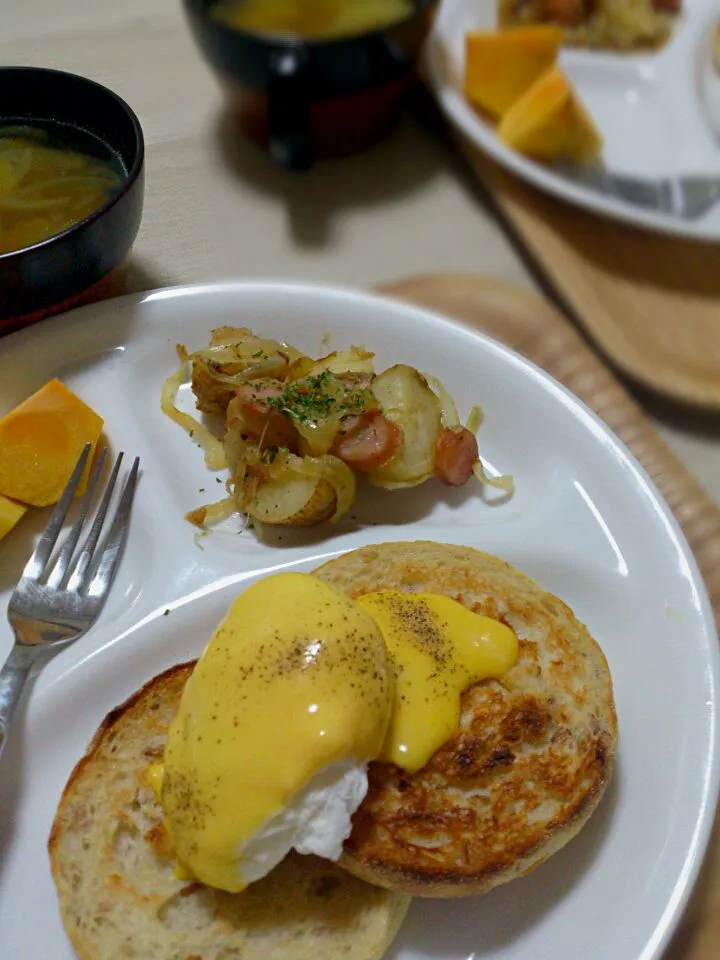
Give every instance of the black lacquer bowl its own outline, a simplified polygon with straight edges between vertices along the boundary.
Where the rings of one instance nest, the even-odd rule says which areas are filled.
[[[0,68],[0,124],[40,124],[49,129],[55,124],[73,128],[100,141],[116,156],[123,171],[120,186],[105,204],[89,216],[63,232],[31,246],[0,255],[0,335],[73,306],[121,291],[125,265],[140,226],[144,192],[144,139],[139,121],[129,106],[113,92],[89,79],[55,70],[17,66]]]
[[[183,0],[192,33],[203,55],[214,70],[245,135],[269,147],[272,158],[290,169],[307,169],[316,157],[349,154],[370,145],[388,131],[401,113],[405,96],[416,74],[416,62],[431,26],[437,0],[414,0],[414,10],[405,18],[365,33],[321,40],[314,40],[238,30],[215,19],[212,14],[213,0]]]

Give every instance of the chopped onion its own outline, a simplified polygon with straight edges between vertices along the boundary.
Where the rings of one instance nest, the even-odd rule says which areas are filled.
[[[341,376],[347,374],[364,374],[373,376],[375,372],[373,361],[374,354],[361,347],[353,346],[348,350],[334,352],[313,362],[305,375],[318,375],[325,371]]]
[[[192,416],[179,410],[175,402],[180,387],[187,378],[188,372],[188,353],[182,345],[178,345],[178,354],[181,360],[181,365],[176,372],[168,377],[163,384],[161,396],[161,408],[164,413],[184,429],[192,438],[197,440],[204,452],[205,462],[210,469],[217,470],[225,468],[229,465],[222,442],[211,433],[205,426]]]
[[[308,374],[312,367],[314,362],[311,357],[302,356],[294,361],[290,364],[287,380],[291,382],[302,379]]]
[[[238,365],[237,373],[247,375],[253,370],[252,377],[269,376],[277,376],[279,371],[285,374],[289,365],[304,355],[292,345],[280,341],[258,337],[246,328],[220,327],[212,331],[212,337],[209,346],[194,352],[189,358],[193,363],[197,362],[207,366],[209,375],[224,374],[216,369],[217,365]]]
[[[472,408],[466,422],[466,429],[475,434],[479,429],[484,419],[484,414],[481,405],[474,405]]]
[[[192,355],[189,359],[202,364],[208,376],[217,381],[232,387],[237,387],[239,381],[252,380],[264,378],[283,379],[287,372],[288,367],[287,360],[279,355],[252,364],[248,366],[243,366],[235,359],[222,364],[223,366],[240,368],[233,372],[229,373],[220,369],[216,369],[216,359],[207,364],[204,359],[196,359],[197,355]]]
[[[281,351],[288,359],[291,364],[301,359],[306,356],[304,353],[292,345],[284,341],[279,341]]]
[[[514,478],[510,475],[504,475],[493,477],[486,472],[482,463],[479,459],[473,466],[473,472],[477,479],[485,485],[502,490],[511,494],[514,490]]]
[[[422,373],[421,377],[436,391],[440,405],[442,422],[443,426],[449,428],[454,428],[460,425],[460,421],[457,409],[453,399],[440,380],[434,376]]]
[[[480,459],[473,466],[473,472],[478,480],[485,485],[511,493],[514,491],[514,478],[510,475],[502,475],[495,477],[489,475],[485,469]],[[466,429],[475,435],[482,424],[484,417],[483,411],[481,405],[474,405],[471,410],[466,422]]]
[[[38,213],[46,210],[58,208],[67,204],[69,198],[65,195],[57,196],[45,199],[40,199],[34,200],[24,198],[17,190],[15,196],[0,197],[0,208],[14,213],[23,211]]]
[[[208,525],[214,525],[229,517],[236,511],[237,507],[233,497],[227,497],[222,500],[197,508],[187,514],[185,518],[195,525],[203,529]]]
[[[249,328],[221,326],[212,330],[210,343],[208,347],[204,348],[205,352],[230,347],[236,351],[235,355],[245,355],[249,353],[254,353],[260,350],[269,355],[278,351],[281,345],[279,341],[272,338],[263,338],[256,335]]]
[[[229,417],[227,423],[226,432],[222,442],[227,460],[230,465],[246,465],[248,453],[252,448],[248,440],[243,437],[241,424],[235,419]]]
[[[0,157],[0,194],[9,195],[22,181],[33,165],[33,153],[31,149],[21,148],[16,150],[4,152],[4,156]]]
[[[327,454],[331,448],[341,428],[341,417],[336,415],[315,421],[311,420],[304,420],[292,418],[293,423],[304,443],[303,445],[311,456],[321,456]],[[305,451],[301,448],[301,453]]]

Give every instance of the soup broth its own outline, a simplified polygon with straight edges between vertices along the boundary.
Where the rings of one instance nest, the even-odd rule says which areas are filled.
[[[0,254],[22,249],[58,234],[84,219],[98,209],[117,192],[122,183],[125,172],[119,159],[104,143],[85,131],[58,124],[43,126],[23,126],[0,124]]]
[[[216,19],[235,29],[322,39],[363,33],[386,26],[411,15],[414,9],[413,0],[220,0],[212,10]]]

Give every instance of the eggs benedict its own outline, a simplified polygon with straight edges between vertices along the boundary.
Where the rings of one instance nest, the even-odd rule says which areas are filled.
[[[473,613],[449,597],[386,590],[354,600],[310,574],[277,574],[257,583],[239,596],[211,639],[187,683],[167,741],[163,765],[150,773],[161,798],[166,827],[181,867],[206,884],[235,893],[269,873],[291,849],[337,861],[352,830],[352,818],[368,791],[367,765],[376,759],[412,772],[421,768],[458,726],[462,690],[479,679],[502,676],[518,658],[518,642],[512,630],[500,622]]]
[[[612,775],[618,736],[611,677],[601,649],[565,604],[507,562],[464,546],[419,541],[369,545],[334,558],[309,575],[283,574],[263,580],[236,600],[198,663],[179,664],[149,682],[107,716],[65,787],[48,845],[64,925],[80,957],[225,957],[377,960],[397,931],[410,895],[446,898],[482,893],[530,872],[572,839],[594,812]],[[283,855],[292,847],[321,856]],[[148,771],[151,757],[164,761]]]

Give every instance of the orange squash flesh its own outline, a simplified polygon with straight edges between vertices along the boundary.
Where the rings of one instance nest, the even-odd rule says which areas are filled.
[[[466,35],[465,95],[470,102],[493,118],[499,118],[531,87],[540,76],[554,64],[564,37],[564,30],[551,24],[511,29],[500,32],[472,31]]]
[[[58,380],[53,379],[0,420],[0,495],[33,506],[46,506],[57,502],[86,443],[91,443],[94,450],[103,428],[103,419]],[[84,493],[92,457],[90,457],[77,493]]]
[[[508,146],[537,160],[550,161],[563,158],[579,162],[589,162],[597,157],[602,147],[602,138],[591,118],[578,98],[564,73],[557,67],[552,67],[507,111],[498,127],[498,138]]]
[[[10,532],[22,518],[28,509],[25,505],[21,504],[0,495],[0,540]]]

